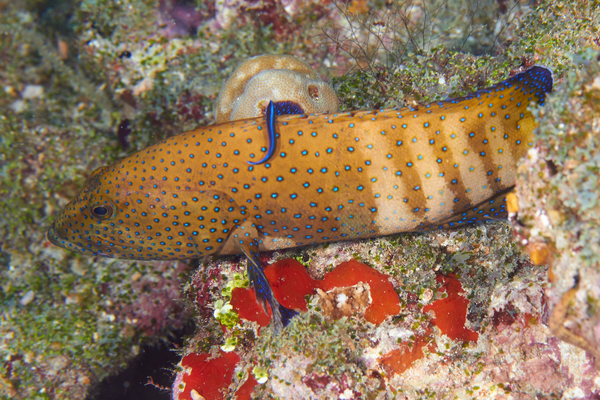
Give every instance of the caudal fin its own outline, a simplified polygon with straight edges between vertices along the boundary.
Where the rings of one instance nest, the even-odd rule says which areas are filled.
[[[503,81],[494,86],[496,88],[507,88],[522,92],[522,94],[526,96],[528,101],[536,101],[539,105],[543,105],[545,102],[546,95],[552,91],[554,80],[553,72],[548,67],[537,65],[529,69]]]
[[[469,100],[500,92],[511,92],[511,101],[518,97],[518,101],[523,101],[526,107],[531,101],[535,101],[539,105],[543,105],[547,94],[551,92],[554,84],[554,78],[552,70],[544,66],[537,65],[525,71],[499,82],[492,86],[472,93],[466,96],[453,98],[446,100],[441,103],[461,103],[465,100]],[[502,99],[502,93],[497,93],[501,96],[497,98]]]

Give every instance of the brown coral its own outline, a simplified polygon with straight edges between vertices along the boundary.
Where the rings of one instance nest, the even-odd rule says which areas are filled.
[[[338,319],[344,316],[350,316],[359,313],[364,314],[365,310],[371,304],[371,300],[369,290],[369,286],[363,283],[360,283],[354,286],[335,288],[328,292],[317,289],[319,297],[319,304],[327,316],[333,319]]]
[[[253,118],[263,115],[266,107],[270,101],[276,102],[291,102],[299,106],[305,113],[326,112],[336,112],[338,108],[338,98],[332,87],[327,83],[321,80],[316,71],[306,63],[293,56],[285,55],[262,55],[248,59],[236,68],[231,76],[226,82],[217,99],[215,110],[215,119],[217,123],[246,118]]]

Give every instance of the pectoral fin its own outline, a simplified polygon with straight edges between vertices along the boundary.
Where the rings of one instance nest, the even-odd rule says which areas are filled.
[[[259,300],[264,310],[268,313],[266,303],[270,305],[273,315],[273,320],[276,332],[280,331],[282,327],[286,326],[297,313],[296,311],[283,307],[275,298],[269,283],[264,273],[260,262],[258,242],[258,232],[254,224],[250,221],[245,221],[236,228],[232,233],[233,238],[236,244],[248,259],[247,266],[247,271],[250,281],[254,287],[257,299]]]

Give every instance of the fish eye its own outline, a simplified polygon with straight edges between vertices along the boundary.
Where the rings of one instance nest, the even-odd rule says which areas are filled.
[[[97,206],[93,208],[92,208],[91,212],[93,216],[101,220],[103,220],[107,219],[111,217],[113,213],[113,209],[112,206],[108,205],[103,205],[105,206]]]

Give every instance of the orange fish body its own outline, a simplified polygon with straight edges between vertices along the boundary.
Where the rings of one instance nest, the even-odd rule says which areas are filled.
[[[59,246],[91,255],[146,260],[191,258],[244,252],[250,259],[250,277],[263,300],[274,306],[270,288],[264,283],[257,252],[334,241],[372,237],[466,223],[505,216],[504,195],[514,186],[517,160],[532,146],[535,120],[527,108],[532,100],[542,104],[553,83],[550,70],[537,66],[498,84],[466,97],[435,103],[415,109],[364,111],[337,114],[280,116],[275,123],[276,138],[274,155],[262,164],[251,165],[247,162],[262,160],[269,146],[268,132],[263,117],[214,125],[177,135],[94,172],[83,191],[64,209],[48,232],[49,241]]]

